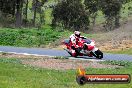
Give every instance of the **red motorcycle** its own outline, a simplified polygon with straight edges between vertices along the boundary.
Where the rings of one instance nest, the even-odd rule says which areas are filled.
[[[64,50],[66,50],[71,56],[75,57],[80,56],[84,56],[95,57],[99,59],[102,59],[103,58],[103,54],[99,49],[95,47],[95,41],[94,40],[86,39],[81,39],[78,43],[79,48],[75,48],[75,46],[73,49],[70,43],[70,40],[69,39],[65,39],[63,42],[63,44],[65,44],[67,48],[64,48]]]

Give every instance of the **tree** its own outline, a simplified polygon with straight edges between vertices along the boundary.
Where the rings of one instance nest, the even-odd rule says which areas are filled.
[[[41,9],[44,4],[47,0],[33,0],[32,6],[33,12],[34,10],[33,21],[33,25],[35,28],[36,18],[36,14],[39,13],[40,15],[40,26],[42,24],[43,20],[43,13],[42,9]]]
[[[22,24],[22,10],[23,4],[23,0],[16,0],[16,23],[15,23],[17,28],[18,26],[20,28]]]
[[[46,1],[47,3],[47,0],[46,0],[41,0],[39,1],[37,7],[38,5],[37,11],[39,14],[40,19],[38,20],[40,20],[39,23],[39,28],[41,28],[41,25],[45,23],[44,18],[44,10],[42,8]]]
[[[6,17],[6,16],[11,15],[12,15],[13,18],[15,15],[16,19],[16,23],[15,21],[16,27],[20,27],[21,25],[21,15],[23,3],[23,0],[1,0],[0,3],[0,9],[2,12],[3,13],[3,17],[7,18]]]
[[[101,4],[101,10],[103,13],[104,15],[105,13],[106,23],[105,28],[107,31],[110,30],[114,29],[115,27],[119,27],[119,22],[120,12],[122,5],[120,1],[118,0],[100,0],[103,1],[99,4]]]
[[[85,8],[88,12],[89,15],[92,19],[92,23],[94,27],[96,19],[97,13],[97,12],[99,9],[99,0],[86,0],[84,1],[85,7]]]
[[[32,9],[34,10],[33,21],[33,26],[35,26],[36,17],[36,13],[37,5],[38,0],[33,0],[32,5]]]
[[[28,8],[29,0],[24,0],[24,5],[25,5],[23,9],[23,14],[24,16],[23,21],[25,28],[27,26],[28,18]]]
[[[14,9],[15,7],[16,0],[11,0],[13,1],[9,0],[0,0],[0,9],[3,13],[10,14],[14,15],[15,11]]]
[[[84,5],[83,5],[81,0],[65,0],[60,2],[54,7],[56,8],[54,8],[52,13],[54,18],[52,22],[52,24],[56,26],[57,25],[59,26],[60,23],[63,27],[68,28],[75,30],[83,30],[88,29],[89,22],[89,18],[85,10]]]

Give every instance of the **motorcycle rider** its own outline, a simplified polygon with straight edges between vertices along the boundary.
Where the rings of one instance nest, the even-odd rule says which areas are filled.
[[[76,54],[77,52],[79,54],[82,49],[81,46],[78,45],[78,42],[82,39],[86,39],[86,37],[80,35],[82,34],[78,31],[75,31],[74,34],[73,33],[70,37],[70,41],[71,47],[73,50],[75,50]],[[74,51],[72,51],[73,54],[74,52]]]

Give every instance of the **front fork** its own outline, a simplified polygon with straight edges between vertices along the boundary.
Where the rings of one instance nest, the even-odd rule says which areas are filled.
[[[93,56],[97,57],[97,54],[95,52],[99,50],[99,49],[95,47],[91,52],[93,55]]]
[[[103,53],[97,48],[95,48],[92,52],[95,57],[99,59],[102,59],[103,57]]]

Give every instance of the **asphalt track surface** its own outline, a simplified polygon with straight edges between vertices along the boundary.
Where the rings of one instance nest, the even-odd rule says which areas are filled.
[[[46,56],[62,56],[71,58],[70,56],[65,50],[59,50],[51,49],[37,48],[29,48],[19,47],[5,46],[0,46],[0,52],[4,52],[15,53],[20,54],[31,55]],[[101,60],[123,60],[132,61],[132,55],[118,54],[114,54],[104,53],[104,58]],[[92,57],[93,58],[89,57],[79,57],[77,58],[73,58],[71,59],[75,59],[88,60],[93,59],[94,60],[95,59],[96,61],[96,58]]]

